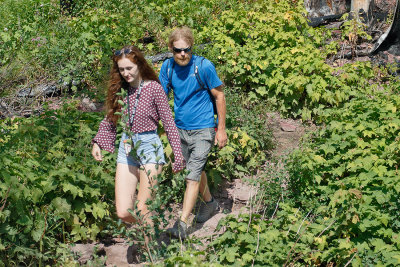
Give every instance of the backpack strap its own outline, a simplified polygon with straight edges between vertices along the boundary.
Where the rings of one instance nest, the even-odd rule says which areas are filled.
[[[199,68],[197,64],[194,64],[195,68],[195,72],[194,70],[195,76],[200,86],[200,89],[197,90],[203,90],[207,89],[207,90],[210,88],[206,87],[206,85],[202,82],[199,72]],[[201,57],[201,61],[200,64],[202,67],[203,62],[205,58],[203,57]]]
[[[175,62],[172,57],[171,59],[170,57],[167,70],[167,71],[168,82],[167,87],[169,93],[172,89],[173,91],[172,80],[173,70],[175,66]]]
[[[204,90],[208,90],[207,91],[213,104],[213,106],[214,114],[217,115],[217,110],[215,97],[212,94],[210,89],[201,79],[199,71],[202,67],[203,62],[205,58],[203,57],[201,57],[200,68],[199,67],[197,64],[193,64],[195,65],[195,75],[198,82],[201,88],[196,91]]]

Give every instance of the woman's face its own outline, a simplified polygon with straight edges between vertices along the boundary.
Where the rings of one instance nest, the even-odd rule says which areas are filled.
[[[129,59],[125,57],[124,57],[119,60],[118,60],[117,64],[121,75],[131,86],[137,85],[137,81],[138,82],[140,77],[139,73],[138,66]]]

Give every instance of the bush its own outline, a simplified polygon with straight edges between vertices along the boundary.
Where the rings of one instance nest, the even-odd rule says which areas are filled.
[[[325,108],[340,105],[355,95],[359,92],[367,93],[373,90],[367,80],[375,76],[370,65],[361,63],[349,64],[341,68],[333,68],[324,62],[328,55],[336,53],[337,45],[333,42],[328,44],[326,40],[330,37],[330,32],[319,29],[314,29],[308,26],[302,1],[295,3],[288,1],[267,1],[249,6],[244,4],[232,10],[224,12],[208,26],[204,27],[200,35],[204,42],[211,42],[207,47],[207,56],[215,62],[228,85],[233,87],[238,92],[247,94],[251,101],[267,100],[280,111],[287,115],[309,119]]]
[[[18,85],[48,81],[57,81],[60,87],[64,86],[71,87],[75,91],[79,88],[92,87],[100,82],[109,70],[110,59],[113,49],[118,49],[124,45],[135,44],[147,54],[151,54],[165,49],[168,35],[172,28],[176,26],[188,25],[197,30],[211,21],[222,11],[231,7],[229,1],[179,1],[172,3],[163,0],[155,1],[142,0],[138,1],[116,0],[99,2],[95,1],[76,2],[70,12],[62,12],[58,1],[52,0],[29,0],[19,1],[3,0],[0,9],[0,23],[2,27],[0,31],[0,73],[6,73],[2,77],[11,80],[19,80]],[[34,65],[35,71],[21,71],[11,78],[6,75],[10,71],[9,65],[17,62],[21,65],[20,70],[25,66]],[[10,92],[10,85],[5,84],[3,90]]]
[[[325,124],[309,141],[303,144],[303,148],[291,155],[287,163],[287,173],[280,163],[269,163],[264,176],[257,177],[254,181],[260,189],[251,210],[253,214],[242,214],[237,217],[231,216],[220,222],[220,226],[225,228],[224,234],[215,239],[209,248],[208,260],[226,265],[248,265],[253,264],[262,266],[271,265],[336,265],[343,266],[347,264],[354,266],[397,266],[400,262],[400,182],[397,164],[400,160],[400,96],[377,95],[373,98],[354,99],[339,109],[331,109],[324,112],[320,118]],[[285,190],[287,180],[289,190]]]
[[[71,104],[58,111],[48,110],[39,117],[26,119],[7,119],[1,122],[0,145],[0,171],[1,175],[0,192],[1,197],[0,222],[0,257],[7,266],[31,262],[50,262],[57,257],[58,242],[71,240],[78,241],[94,240],[103,228],[113,209],[113,181],[114,155],[107,155],[102,163],[98,163],[93,160],[91,154],[90,140],[94,135],[101,117],[95,114],[83,113],[77,110],[75,105]]]
[[[400,217],[400,182],[398,170],[398,164],[400,160],[400,145],[399,141],[400,127],[400,98],[396,95],[378,95],[371,98],[358,99],[345,104],[343,108],[328,111],[322,114],[320,119],[326,125],[312,137],[312,142],[303,149],[293,155],[294,160],[292,171],[291,188],[296,195],[301,195],[312,201],[310,207],[316,209],[318,213],[332,216],[336,220],[334,228],[327,233],[324,251],[334,252],[338,256],[333,257],[323,252],[320,261],[333,260],[341,262],[341,256],[352,250],[355,254],[356,262],[362,265],[396,264],[400,263]]]

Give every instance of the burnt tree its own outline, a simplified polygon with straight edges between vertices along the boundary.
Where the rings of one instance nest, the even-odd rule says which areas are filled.
[[[375,54],[380,51],[388,50],[390,49],[392,53],[398,56],[400,56],[400,0],[397,0],[396,7],[394,12],[393,21],[389,29],[380,37],[371,53]]]

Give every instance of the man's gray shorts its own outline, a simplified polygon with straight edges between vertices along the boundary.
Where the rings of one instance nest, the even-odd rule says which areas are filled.
[[[186,161],[186,169],[190,171],[190,172],[186,178],[189,180],[200,181],[202,171],[203,171],[207,162],[207,158],[210,151],[214,143],[215,135],[215,128],[203,128],[205,129],[189,130],[178,129],[180,135],[182,150],[183,155]]]

